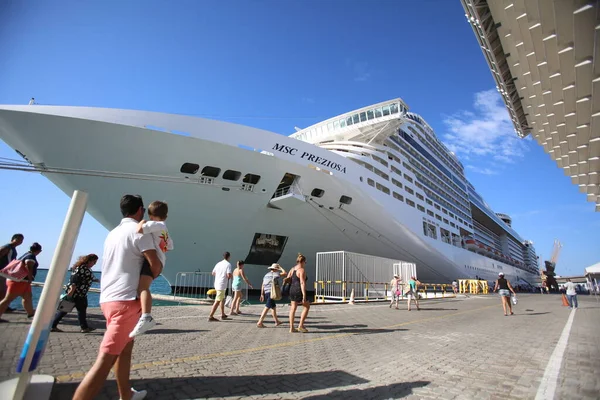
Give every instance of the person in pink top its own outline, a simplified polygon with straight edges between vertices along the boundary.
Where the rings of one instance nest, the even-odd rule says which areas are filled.
[[[129,336],[141,316],[141,307],[138,295],[140,276],[143,260],[147,260],[153,275],[157,276],[163,267],[159,258],[151,235],[144,235],[137,233],[137,225],[143,218],[145,211],[141,195],[126,195],[121,198],[120,207],[123,218],[118,226],[109,233],[104,244],[100,300],[100,305],[107,322],[106,332],[101,343],[98,356],[93,366],[88,372],[74,394],[73,400],[83,400],[94,399],[103,387],[108,375],[113,367],[121,400],[141,400],[147,395],[146,391],[136,391],[131,387],[130,380],[131,360],[134,342]]]

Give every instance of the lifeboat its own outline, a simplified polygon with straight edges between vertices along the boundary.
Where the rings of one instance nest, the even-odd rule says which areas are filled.
[[[465,244],[468,249],[475,250],[478,248],[477,243],[474,239],[467,239],[466,241],[465,239]]]

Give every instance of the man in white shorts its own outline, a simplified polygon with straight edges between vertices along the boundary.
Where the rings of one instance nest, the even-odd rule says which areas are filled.
[[[223,254],[223,260],[216,264],[211,274],[215,277],[214,287],[216,291],[216,297],[209,316],[208,321],[214,322],[215,321],[219,321],[213,316],[220,304],[221,312],[221,319],[224,320],[228,318],[224,311],[225,301],[225,293],[228,285],[228,281],[232,278],[232,267],[230,263],[229,264],[230,254],[228,251]]]

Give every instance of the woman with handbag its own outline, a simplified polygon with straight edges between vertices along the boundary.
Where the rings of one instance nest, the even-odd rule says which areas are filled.
[[[73,308],[77,309],[81,333],[88,333],[96,330],[88,326],[86,317],[86,313],[88,305],[87,294],[92,283],[99,281],[94,276],[91,270],[98,260],[98,256],[94,254],[87,254],[89,255],[79,257],[73,266],[69,285],[67,287],[67,294],[63,298],[59,304],[59,309],[56,314],[52,324],[51,332],[64,332],[57,327],[60,322]]]
[[[290,332],[300,332],[304,333],[308,332],[304,325],[306,319],[310,308],[310,303],[308,300],[306,292],[306,286],[307,276],[305,271],[306,257],[299,253],[296,261],[297,263],[293,269],[289,272],[288,276],[291,280],[290,294],[289,295],[291,306],[289,316],[290,328]],[[302,304],[303,308],[300,319],[299,324],[297,329],[294,328],[294,322],[296,310],[299,304]]]
[[[5,297],[0,303],[0,317],[5,312],[12,301],[19,297],[22,297],[22,304],[27,313],[27,318],[32,318],[34,315],[31,284],[35,277],[39,264],[36,257],[41,253],[42,247],[39,243],[35,242],[30,246],[30,250],[18,259],[19,264],[14,270],[19,275],[25,277],[21,280],[14,280],[9,277],[6,282],[7,286],[7,292]],[[23,274],[19,274],[17,270],[23,270]],[[7,321],[0,318],[0,323]],[[7,268],[11,266],[11,262]]]
[[[390,283],[390,287],[392,292],[392,298],[390,304],[389,303],[389,308],[391,308],[395,299],[396,305],[395,309],[399,309],[399,302],[401,295],[400,282],[401,284],[402,280],[398,274],[394,274],[394,278],[392,279]]]
[[[504,277],[504,273],[500,272],[498,276],[499,276],[495,284],[494,291],[498,291],[501,298],[504,312],[504,316],[508,316],[507,311],[510,312],[510,315],[514,315],[512,309],[512,305],[510,299],[511,292],[514,296],[515,294],[514,290],[509,281]]]
[[[275,322],[275,326],[281,325],[281,321],[278,319],[276,311],[276,300],[281,300],[281,277],[285,276],[286,274],[285,270],[278,264],[275,263],[268,267],[269,271],[264,277],[261,289],[260,302],[266,301],[265,307],[262,312],[258,322],[257,323],[257,327],[261,328],[265,327],[263,323],[267,313],[270,309]]]

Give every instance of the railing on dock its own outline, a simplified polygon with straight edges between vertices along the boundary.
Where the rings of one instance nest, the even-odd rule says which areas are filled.
[[[211,272],[177,272],[175,282],[172,288],[173,301],[177,302],[182,298],[188,298],[207,301],[213,301],[215,296],[208,293],[211,289],[214,289],[214,277]],[[242,297],[241,304],[249,304],[248,297],[248,287],[244,282],[244,287],[242,290]],[[233,296],[232,285],[232,280],[229,280],[228,284],[227,295]]]
[[[391,287],[389,282],[363,282],[341,281],[315,281],[315,303],[325,303],[346,302],[350,300],[351,292],[354,288],[354,301],[359,302],[390,301],[393,297],[395,288]],[[439,284],[423,283],[416,288],[420,299],[433,298],[447,298],[456,297],[453,291],[451,284]],[[401,283],[400,288],[401,292],[400,299],[407,299]]]
[[[489,292],[488,282],[484,280],[468,279],[458,279],[459,289],[459,293],[464,294],[488,294]]]

